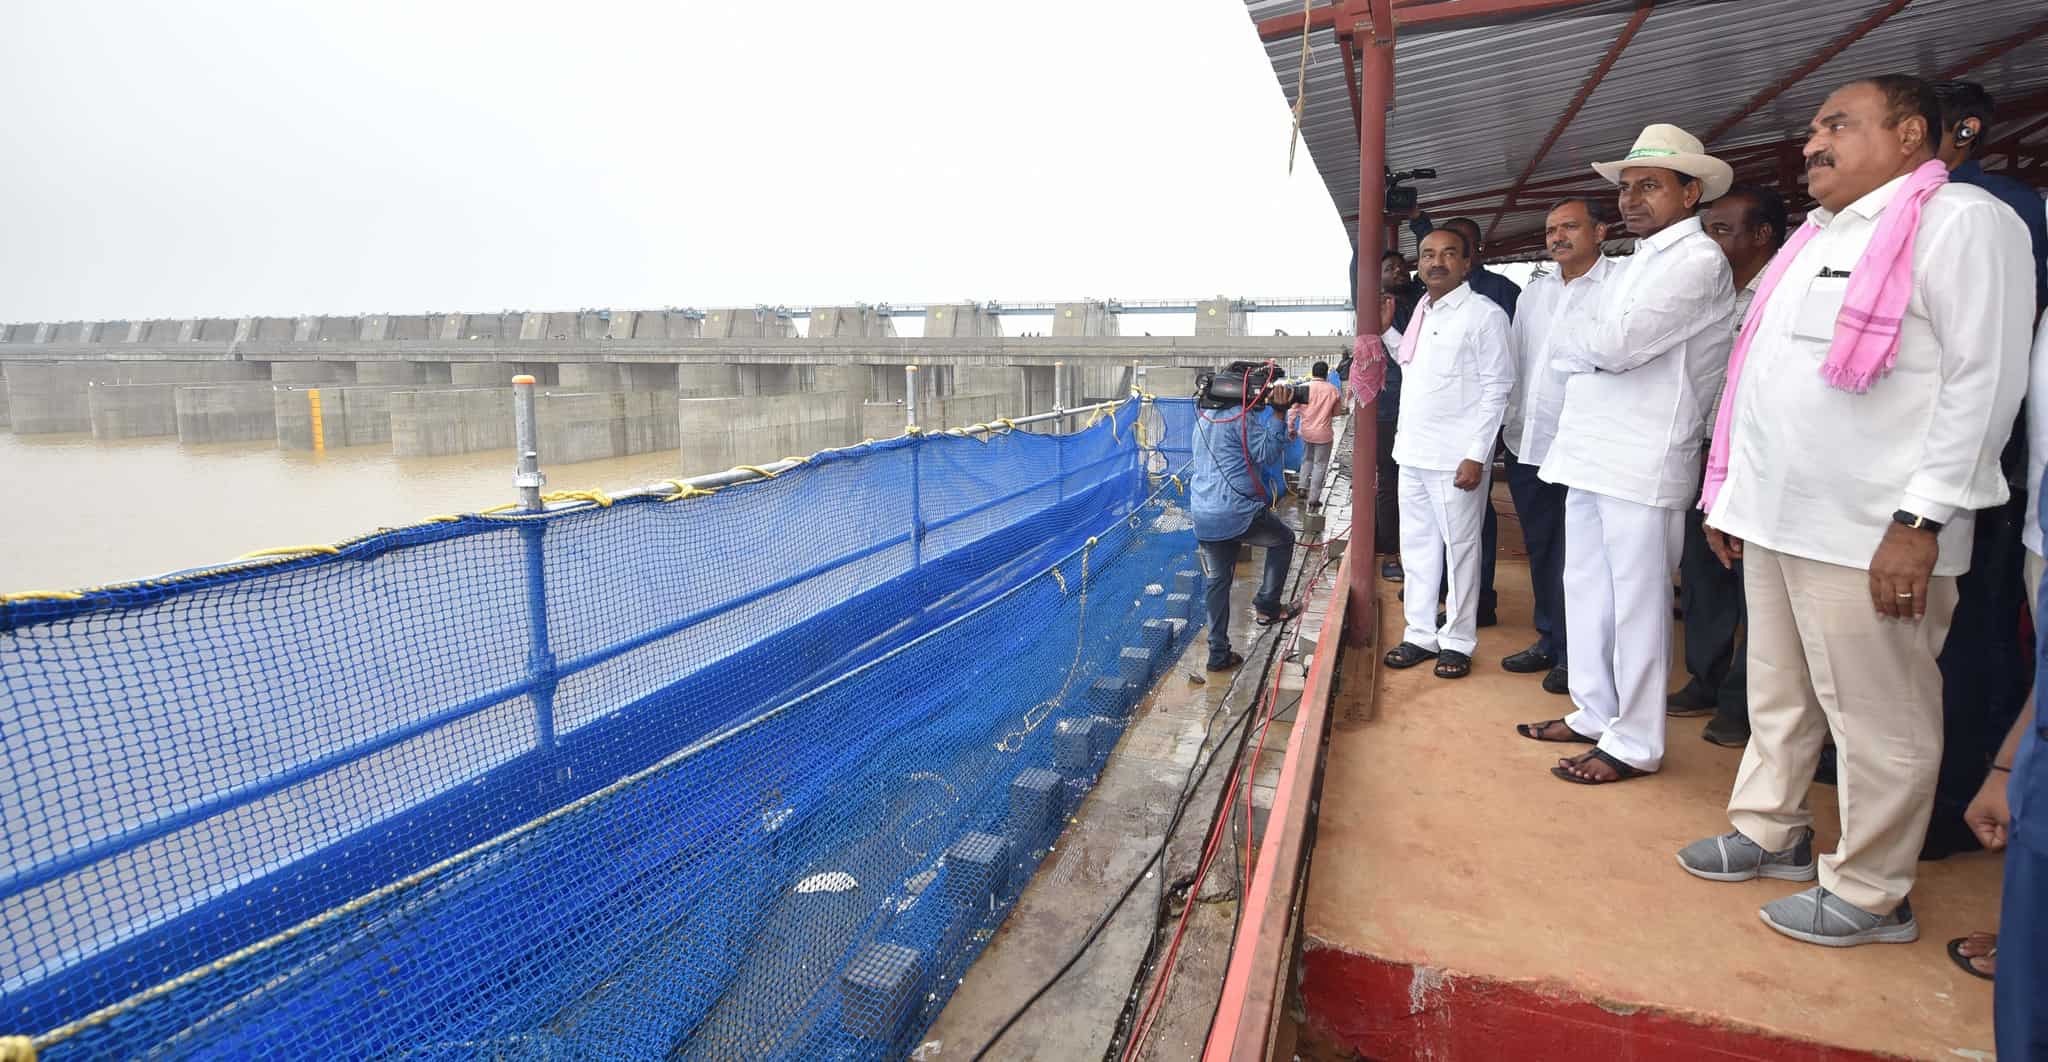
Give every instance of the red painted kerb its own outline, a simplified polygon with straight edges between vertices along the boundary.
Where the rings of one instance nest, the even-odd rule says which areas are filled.
[[[1875,1062],[1893,1057],[1796,1040],[1751,1029],[1709,1023],[1658,1009],[1602,1006],[1566,987],[1505,982],[1473,977],[1320,947],[1306,941],[1300,964],[1300,990],[1308,1021],[1308,1039],[1345,1047],[1377,1062],[1412,1060],[1550,1062],[1621,1060],[1627,1062],[1726,1062],[1763,1059],[1772,1062]]]

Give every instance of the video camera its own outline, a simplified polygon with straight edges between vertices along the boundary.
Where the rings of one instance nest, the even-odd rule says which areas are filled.
[[[1233,408],[1244,404],[1248,394],[1255,399],[1271,387],[1284,384],[1284,373],[1276,363],[1237,361],[1220,370],[1199,374],[1197,378],[1197,404],[1199,408],[1214,410]],[[1286,401],[1275,401],[1275,396],[1266,394],[1265,404],[1282,411],[1306,400],[1305,388],[1291,386]]]

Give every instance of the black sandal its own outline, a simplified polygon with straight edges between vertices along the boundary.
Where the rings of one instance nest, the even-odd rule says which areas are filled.
[[[1404,669],[1411,668],[1421,663],[1438,657],[1438,653],[1404,641],[1386,653],[1383,659],[1385,666],[1395,669]]]
[[[1297,603],[1278,613],[1258,612],[1254,622],[1258,627],[1268,627],[1291,620],[1301,615],[1304,610],[1304,604]]]
[[[1997,948],[1994,935],[1994,942],[1988,952],[1980,956],[1966,956],[1961,954],[1960,947],[1969,941],[1970,937],[1961,937],[1950,940],[1947,945],[1947,951],[1951,960],[1965,972],[1977,978],[1988,981],[1995,981],[1995,973],[1985,973],[1974,966],[1972,960],[1976,958],[1985,958],[1995,960],[1997,955]]]
[[[1437,677],[1447,679],[1456,679],[1465,677],[1471,673],[1471,663],[1469,655],[1461,652],[1447,650],[1440,653],[1434,672]]]
[[[1591,786],[1609,784],[1645,777],[1652,773],[1635,768],[1596,748],[1578,757],[1572,758],[1551,769],[1553,776],[1575,784]],[[1583,778],[1573,773],[1564,763],[1582,765],[1591,760],[1597,760],[1609,766],[1615,773],[1616,777],[1604,780]]]
[[[1570,728],[1562,717],[1535,723],[1517,724],[1515,729],[1518,734],[1530,740],[1549,743],[1577,743],[1596,745],[1598,741],[1580,734]],[[1570,737],[1560,738],[1548,738],[1541,735],[1552,727],[1563,724]]]

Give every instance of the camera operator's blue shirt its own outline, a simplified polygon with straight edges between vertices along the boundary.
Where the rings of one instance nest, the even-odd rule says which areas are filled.
[[[1252,521],[1274,495],[1260,495],[1262,472],[1282,460],[1287,436],[1279,417],[1264,407],[1241,420],[1237,410],[1198,410],[1193,437],[1193,465],[1190,488],[1190,508],[1198,541],[1226,541],[1244,534]]]

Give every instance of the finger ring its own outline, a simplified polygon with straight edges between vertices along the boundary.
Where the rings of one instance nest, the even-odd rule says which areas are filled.
[[[1910,599],[1916,596],[1911,592],[1905,592],[1903,593],[1899,593],[1895,595],[1897,598],[1904,599]]]

